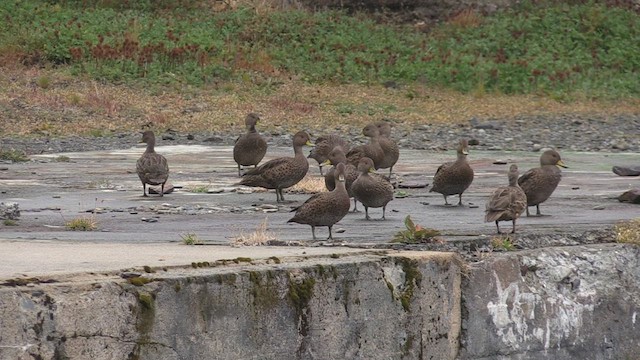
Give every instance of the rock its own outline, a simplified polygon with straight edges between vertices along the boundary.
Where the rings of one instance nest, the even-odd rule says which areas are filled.
[[[618,197],[619,202],[626,202],[634,204],[640,204],[640,188],[636,189],[633,189],[625,192]]]
[[[612,171],[616,174],[620,176],[640,176],[640,166],[631,167],[613,166]]]
[[[479,145],[480,144],[479,140],[475,138],[472,138],[468,140],[468,145],[473,146]]]
[[[4,202],[0,202],[0,219],[9,219],[14,220],[19,218],[20,216],[20,212],[18,203],[13,202],[9,202],[5,203]]]
[[[538,143],[534,143],[532,146],[532,150],[533,152],[537,152],[541,150],[542,149],[542,145]]]

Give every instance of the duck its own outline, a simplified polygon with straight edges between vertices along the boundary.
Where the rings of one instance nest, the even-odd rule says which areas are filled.
[[[233,150],[233,156],[234,160],[237,164],[238,170],[238,176],[241,176],[241,167],[253,165],[255,169],[265,155],[268,147],[266,141],[256,130],[255,126],[260,119],[258,114],[254,113],[249,113],[245,119],[245,124],[247,132],[236,139]]]
[[[399,158],[399,148],[397,144],[391,137],[391,128],[390,124],[386,121],[380,121],[375,123],[378,128],[380,136],[378,140],[383,151],[384,156],[379,164],[378,168],[383,169],[389,168],[389,178],[392,175],[393,167],[397,162]]]
[[[388,180],[380,176],[373,176],[369,173],[373,172],[374,166],[373,160],[367,157],[360,158],[357,168],[359,173],[358,177],[351,186],[351,190],[356,199],[362,203],[365,208],[365,218],[369,221],[368,208],[370,207],[377,208],[382,207],[383,210],[381,220],[385,220],[386,205],[393,199],[393,186]]]
[[[309,168],[309,164],[302,150],[303,145],[312,146],[308,132],[300,131],[294,135],[293,140],[294,157],[283,157],[272,159],[253,169],[251,169],[244,173],[241,180],[238,184],[251,187],[260,187],[276,190],[277,202],[284,202],[283,189],[293,186],[303,179],[307,173]]]
[[[312,196],[301,205],[293,209],[295,215],[286,222],[293,222],[301,224],[306,224],[311,226],[313,240],[316,240],[315,227],[320,226],[327,226],[329,231],[329,235],[327,240],[333,240],[332,233],[332,229],[333,225],[340,221],[349,212],[350,206],[350,202],[349,195],[346,188],[345,164],[339,163],[333,172],[336,186],[332,191],[319,193]]]
[[[354,198],[354,205],[353,212],[358,212],[357,205],[357,201],[354,196],[351,187],[353,183],[357,178],[359,174],[356,166],[347,162],[346,156],[341,146],[336,146],[328,155],[328,159],[324,161],[324,165],[334,165],[324,176],[325,187],[330,191],[334,189],[336,185],[334,174],[338,165],[342,163],[345,164],[345,185],[350,197]]]
[[[147,197],[146,185],[160,185],[161,187],[159,196],[163,198],[164,192],[164,188],[169,175],[169,169],[167,159],[162,155],[155,152],[155,136],[153,131],[148,130],[143,132],[141,142],[147,144],[146,150],[136,162],[136,171],[143,185],[143,196]]]
[[[499,227],[499,221],[512,221],[512,229],[511,233],[515,235],[516,229],[516,221],[527,208],[527,196],[518,183],[519,170],[517,164],[512,164],[509,169],[508,176],[508,186],[503,186],[496,189],[491,195],[486,205],[485,213],[485,221],[490,222],[495,221],[498,234],[502,234]]]
[[[384,153],[379,141],[380,135],[378,128],[375,124],[368,124],[363,129],[362,134],[369,138],[369,142],[366,144],[358,146],[353,148],[346,154],[348,162],[356,166],[362,157],[369,157],[374,163],[375,170],[379,168],[379,164],[383,161]]]
[[[568,168],[562,160],[560,154],[555,150],[551,149],[545,151],[540,157],[540,167],[531,169],[526,172],[518,179],[518,183],[525,193],[527,197],[527,201],[526,216],[530,217],[529,206],[536,206],[536,216],[542,216],[539,205],[547,200],[557,187],[561,179],[561,172],[560,168]]]
[[[349,145],[343,138],[336,134],[329,134],[331,135],[321,136],[316,139],[315,144],[316,145],[311,151],[308,157],[317,161],[319,167],[320,175],[324,177],[323,170],[323,164],[328,158],[329,153],[337,146],[341,147],[345,153],[349,151],[350,148]]]
[[[447,162],[438,167],[433,179],[433,185],[429,192],[436,192],[442,194],[445,200],[445,205],[450,205],[447,200],[447,196],[458,194],[459,198],[458,206],[463,206],[461,198],[463,193],[470,185],[474,178],[474,172],[467,161],[468,149],[468,141],[465,139],[461,139],[457,148],[457,160],[453,162]]]

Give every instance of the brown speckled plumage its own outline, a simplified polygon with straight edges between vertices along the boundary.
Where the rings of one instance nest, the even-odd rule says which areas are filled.
[[[315,194],[300,206],[293,210],[297,213],[287,222],[295,222],[301,224],[306,224],[311,226],[313,239],[316,240],[315,231],[315,226],[327,226],[329,230],[329,235],[328,239],[332,239],[332,226],[339,221],[349,212],[350,204],[349,196],[345,186],[345,165],[341,163],[336,168],[334,174],[336,186],[332,191]]]
[[[233,157],[238,167],[238,175],[241,176],[241,166],[252,166],[256,167],[265,156],[267,148],[267,144],[264,138],[256,131],[255,127],[260,117],[254,113],[249,113],[245,119],[245,124],[247,129],[246,133],[237,138],[233,150]]]
[[[341,147],[344,152],[348,152],[350,148],[348,143],[342,138],[338,135],[334,134],[330,134],[330,135],[318,137],[315,142],[315,146],[310,152],[308,157],[317,161],[319,165],[320,174],[323,175],[323,163],[327,160],[330,152],[337,146]]]
[[[566,167],[562,161],[558,152],[554,150],[547,150],[540,156],[540,167],[531,169],[523,174],[518,180],[518,183],[525,193],[527,197],[527,208],[526,210],[527,216],[530,216],[528,206],[536,206],[536,215],[540,217],[541,213],[539,207],[540,204],[547,200],[557,187],[561,179],[561,171],[559,167]]]
[[[485,214],[485,221],[490,222],[495,221],[498,235],[500,234],[499,221],[512,221],[512,229],[511,233],[515,233],[517,219],[525,210],[527,206],[527,196],[517,183],[519,174],[517,165],[511,164],[508,174],[508,178],[509,186],[500,187],[493,192],[486,204]]]
[[[153,131],[148,130],[143,133],[142,142],[147,144],[146,150],[141,157],[137,160],[136,169],[138,175],[143,185],[143,196],[147,197],[146,185],[161,185],[160,196],[162,197],[164,193],[164,187],[169,175],[169,169],[167,161],[165,157],[155,152],[155,136]]]
[[[467,161],[468,147],[468,143],[466,139],[461,139],[457,149],[457,160],[453,162],[448,162],[441,165],[437,170],[433,180],[433,185],[429,192],[434,192],[441,193],[444,197],[445,201],[445,205],[449,205],[446,196],[458,194],[459,198],[458,206],[462,206],[461,198],[464,191],[469,187],[473,180],[474,176],[473,170],[469,165]]]
[[[359,160],[358,166],[359,176],[354,182],[351,187],[352,192],[358,201],[362,203],[365,208],[365,217],[369,221],[368,208],[371,207],[377,208],[382,206],[383,212],[381,219],[385,219],[386,206],[393,198],[393,187],[387,180],[380,176],[373,176],[369,173],[373,170],[374,166],[373,161],[369,158],[365,157]]]
[[[378,164],[382,162],[384,157],[384,153],[379,141],[380,134],[376,124],[369,124],[363,128],[363,135],[369,138],[369,142],[367,144],[358,146],[353,148],[346,154],[348,162],[356,166],[362,157],[369,157],[374,163],[375,169],[379,169]]]
[[[350,197],[354,197],[354,207],[353,211],[357,213],[357,202],[351,190],[352,183],[357,179],[359,173],[356,166],[348,163],[345,155],[341,147],[335,147],[329,154],[327,161],[334,166],[324,175],[325,184],[326,188],[331,191],[335,188],[335,179],[334,174],[336,166],[341,163],[345,164],[345,185]]]
[[[301,131],[294,135],[293,139],[294,157],[284,157],[273,159],[257,167],[246,172],[243,176],[239,184],[254,187],[262,187],[268,189],[276,189],[277,202],[283,202],[284,198],[282,192],[283,189],[293,186],[303,179],[307,172],[309,167],[308,162],[302,151],[302,146],[307,145],[312,145],[308,133]]]
[[[391,127],[389,123],[385,121],[381,121],[376,123],[380,134],[379,141],[381,147],[383,151],[384,155],[378,167],[382,169],[389,168],[389,177],[392,173],[393,167],[397,162],[399,158],[399,148],[397,144],[391,137]]]

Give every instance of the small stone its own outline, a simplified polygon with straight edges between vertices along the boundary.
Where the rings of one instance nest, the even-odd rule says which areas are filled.
[[[472,208],[477,208],[480,206],[476,205],[471,205],[471,204],[467,207]]]
[[[187,140],[194,140],[195,137],[193,136],[195,135],[189,134],[187,136]]]
[[[343,228],[339,228],[333,231],[336,233],[344,233],[346,230]]]
[[[476,146],[480,144],[479,140],[475,138],[472,138],[468,140],[468,145],[472,146]]]
[[[175,140],[175,136],[172,134],[163,134],[162,136],[162,140],[167,140],[171,141]]]
[[[603,205],[599,205],[595,206],[591,209],[594,210],[604,210],[605,208],[605,206]]]
[[[532,151],[534,152],[538,152],[542,149],[542,145],[538,143],[534,143],[532,146]]]
[[[53,194],[52,198],[58,199],[62,197],[59,195],[54,195]]]
[[[570,189],[574,190],[578,190],[581,188],[577,186],[575,186]]]
[[[140,219],[145,222],[152,223],[158,222],[158,219],[156,218],[148,218],[144,217]]]
[[[634,204],[640,204],[640,188],[638,189],[633,189],[625,192],[618,197],[619,202],[626,202]]]
[[[507,161],[503,160],[496,160],[492,163],[495,165],[506,165],[507,163]]]

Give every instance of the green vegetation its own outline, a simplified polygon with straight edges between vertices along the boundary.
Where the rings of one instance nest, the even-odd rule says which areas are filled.
[[[404,222],[406,229],[398,232],[395,236],[392,242],[408,243],[411,244],[425,242],[433,242],[440,233],[439,231],[434,229],[428,228],[424,228],[419,225],[416,225],[411,218],[409,214],[405,218]]]
[[[196,233],[189,233],[185,234],[181,234],[180,236],[184,245],[199,245],[203,243],[201,239],[200,240]]]
[[[69,157],[64,155],[61,155],[55,158],[54,159],[55,162],[70,162],[70,158]]]
[[[29,161],[29,159],[25,153],[25,152],[13,149],[7,149],[9,150],[1,149],[0,150],[0,160],[8,160],[14,162],[24,162]]]
[[[94,216],[89,217],[81,217],[75,218],[65,223],[66,230],[77,231],[92,231],[97,229],[97,222]]]
[[[498,236],[491,239],[491,245],[493,249],[493,250],[500,251],[514,251],[515,249],[513,242],[509,236]]]
[[[213,13],[208,2],[195,0],[169,1],[139,1],[109,0],[90,2],[75,0],[52,1],[25,0],[0,2],[0,58],[28,65],[42,63],[65,67],[73,73],[118,83],[141,82],[145,84],[207,85],[224,80],[239,80],[270,89],[279,84],[278,77],[291,75],[308,82],[367,83],[427,81],[430,86],[445,87],[468,93],[542,94],[561,99],[576,95],[609,99],[640,95],[640,53],[636,50],[640,39],[640,17],[631,10],[595,2],[561,4],[553,2],[526,2],[487,18],[468,10],[423,34],[412,27],[380,24],[363,16],[352,16],[336,11],[309,12],[296,10],[278,11],[258,11],[245,7]],[[46,89],[54,85],[48,77],[36,79],[38,87]],[[354,112],[353,107],[345,106],[344,113]]]
[[[4,219],[3,221],[3,225],[8,226],[17,226],[18,224],[16,220],[10,219]]]

